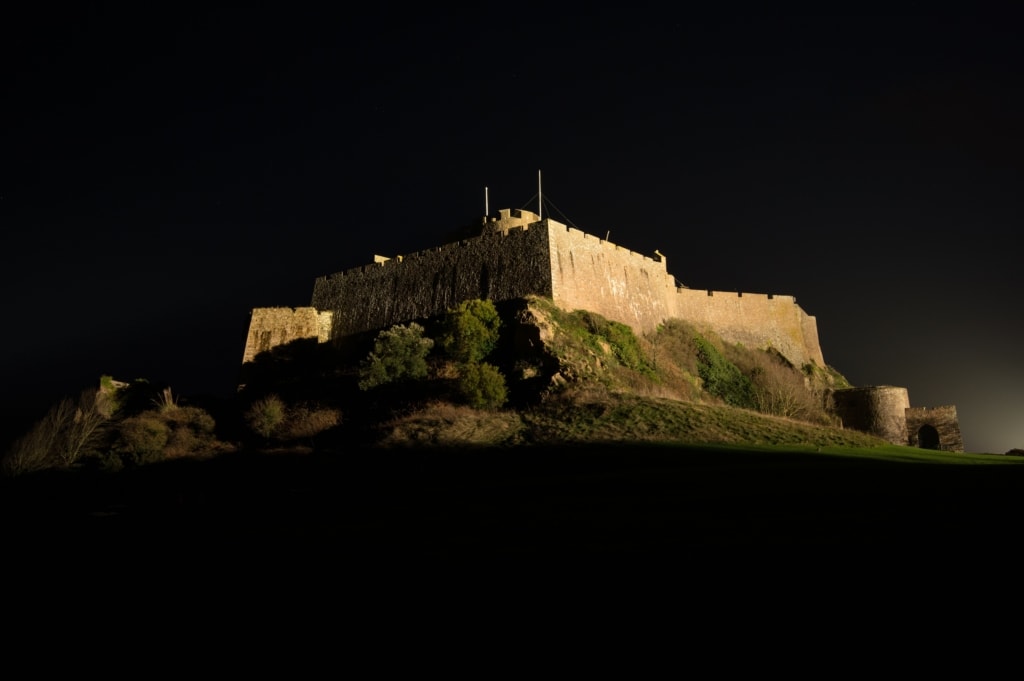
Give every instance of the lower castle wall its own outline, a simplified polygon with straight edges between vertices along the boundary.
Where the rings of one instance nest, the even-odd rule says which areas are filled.
[[[759,349],[773,347],[798,367],[811,361],[821,367],[825,366],[817,331],[816,319],[803,311],[792,296],[709,291],[679,288],[674,296],[672,316],[689,321],[699,328],[713,331],[725,341]]]
[[[302,339],[315,338],[324,343],[329,337],[332,313],[328,311],[319,311],[313,307],[274,307],[272,308],[257,308],[252,310],[247,338],[243,354],[243,364],[253,361],[257,355],[278,346]]]

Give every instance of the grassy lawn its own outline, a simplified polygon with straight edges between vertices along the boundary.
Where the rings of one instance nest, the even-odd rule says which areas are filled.
[[[818,552],[858,555],[1001,554],[1012,546],[1024,484],[1024,460],[1013,457],[941,453],[903,447],[773,446],[637,444],[590,444],[557,447],[364,449],[298,454],[237,453],[206,461],[174,461],[116,474],[52,473],[5,481],[3,507],[8,546],[29,545],[45,536],[49,546],[90,547],[91,552],[159,549],[170,555],[279,557],[290,554],[297,560],[349,562],[387,556],[434,560],[640,555],[689,558],[738,552],[762,557]]]

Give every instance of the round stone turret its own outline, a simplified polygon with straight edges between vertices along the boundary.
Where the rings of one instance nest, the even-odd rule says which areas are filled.
[[[845,427],[864,432],[880,437],[893,444],[908,445],[906,411],[910,406],[907,388],[890,386],[874,386],[839,390],[834,393],[836,412]]]

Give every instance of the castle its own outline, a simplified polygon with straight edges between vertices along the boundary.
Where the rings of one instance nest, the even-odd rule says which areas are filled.
[[[468,299],[503,301],[533,295],[544,296],[564,310],[585,309],[629,326],[638,334],[653,331],[668,318],[685,319],[699,329],[711,330],[726,342],[776,350],[796,366],[811,364],[825,368],[815,317],[808,315],[792,296],[692,289],[678,284],[668,272],[666,258],[658,252],[648,257],[527,210],[501,209],[497,217],[484,217],[478,235],[417,253],[393,257],[376,256],[374,263],[315,279],[311,306],[292,308],[257,308],[252,311],[242,364],[254,361],[258,354],[299,339],[315,339],[322,343],[441,314]],[[963,451],[954,407],[926,410],[911,408],[904,389],[885,387],[837,391],[836,409],[846,426],[879,435],[891,442],[954,451]]]

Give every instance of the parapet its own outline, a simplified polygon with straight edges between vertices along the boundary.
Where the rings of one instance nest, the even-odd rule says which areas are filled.
[[[483,232],[506,232],[511,229],[516,228],[527,228],[531,224],[537,223],[541,220],[540,216],[529,211],[518,209],[499,209],[499,218],[486,218]]]

